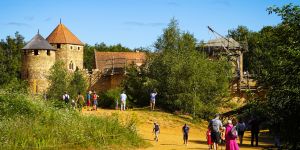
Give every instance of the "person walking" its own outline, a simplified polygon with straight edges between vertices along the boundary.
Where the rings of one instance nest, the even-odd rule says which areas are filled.
[[[183,136],[184,144],[188,145],[188,140],[189,128],[190,130],[189,125],[188,127],[186,123],[182,128]]]
[[[233,125],[231,120],[228,120],[228,122],[226,126],[225,135],[226,146],[226,150],[239,150],[239,147],[236,141],[236,139],[238,135],[237,136],[237,131],[235,127]]]
[[[222,126],[222,123],[219,118],[220,117],[219,114],[216,114],[215,118],[210,121],[211,133],[212,141],[214,145],[213,148],[214,146],[214,150],[217,150],[218,149],[218,145],[220,141],[220,135],[221,137],[220,130]]]
[[[157,92],[154,91],[150,93],[150,109],[153,110],[154,110],[155,106],[155,104]]]
[[[158,141],[158,136],[160,132],[160,128],[158,123],[154,122],[153,132],[155,135],[154,141],[155,140],[157,143]]]
[[[252,118],[249,122],[248,124],[251,126],[251,146],[254,146],[254,137],[255,139],[255,146],[258,146],[258,140],[259,128],[259,124],[260,124],[257,118],[252,117]]]
[[[63,96],[63,100],[67,105],[69,103],[70,97],[68,93],[66,91]]]
[[[84,103],[84,96],[80,93],[82,92],[78,92],[77,100],[76,101],[79,111],[83,111],[82,110]]]
[[[126,102],[127,96],[125,93],[125,92],[124,90],[120,96],[121,104],[121,111],[125,111],[126,106]]]
[[[246,127],[245,123],[240,119],[237,124],[236,126],[238,134],[238,138],[239,138],[240,145],[242,145],[243,141],[243,138]]]

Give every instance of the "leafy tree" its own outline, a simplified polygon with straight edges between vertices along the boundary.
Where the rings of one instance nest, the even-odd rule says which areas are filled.
[[[208,117],[209,114],[217,111],[217,107],[221,104],[222,97],[227,94],[230,75],[229,71],[230,66],[226,61],[222,60],[210,61],[202,54],[196,50],[196,40],[193,35],[188,32],[181,32],[175,19],[172,19],[169,25],[155,43],[156,53],[149,55],[148,62],[146,65],[145,71],[139,72],[135,69],[129,71],[129,77],[127,80],[128,84],[124,87],[129,90],[134,91],[139,94],[130,94],[135,100],[143,98],[142,101],[147,104],[149,103],[149,94],[150,90],[156,89],[158,93],[158,105],[162,107],[173,111],[177,110],[181,110],[184,112],[193,113],[198,116],[203,117]],[[144,99],[141,94],[146,95]],[[143,75],[138,75],[140,73]]]
[[[291,149],[298,149],[300,139],[298,135],[300,131],[298,118],[300,118],[300,89],[299,91],[300,83],[300,75],[299,77],[300,67],[299,63],[300,59],[300,7],[289,4],[280,8],[275,6],[268,8],[269,13],[274,13],[278,15],[282,18],[282,22],[276,26],[272,27],[264,27],[260,32],[258,44],[255,50],[256,59],[255,64],[256,66],[255,71],[257,74],[257,78],[261,85],[267,90],[266,101],[259,102],[258,108],[262,108],[267,116],[270,123],[273,127],[279,127],[278,131],[283,139],[287,141],[288,145],[292,145]]]
[[[14,37],[7,36],[6,40],[1,40],[0,45],[0,85],[5,85],[9,83],[12,81],[19,80],[21,76],[21,49],[25,46],[24,37],[17,32],[16,32]]]
[[[65,91],[69,92],[68,89],[70,79],[68,75],[68,73],[64,66],[64,63],[61,61],[56,61],[54,65],[52,66],[50,70],[50,74],[48,77],[49,83],[50,81],[50,85],[47,92],[48,97],[54,99],[62,99],[62,96]]]
[[[71,97],[76,97],[76,96],[78,93],[79,92],[84,95],[87,90],[87,80],[84,75],[83,72],[77,69],[76,70],[72,75],[71,80],[69,84],[69,89],[68,87],[70,94]]]

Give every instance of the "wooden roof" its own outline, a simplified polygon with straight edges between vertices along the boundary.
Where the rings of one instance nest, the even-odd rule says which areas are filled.
[[[68,28],[63,24],[61,22],[52,32],[46,39],[49,43],[53,44],[54,43],[67,44],[84,45]]]
[[[235,49],[240,48],[240,44],[238,42],[231,38],[227,38],[229,39],[227,40],[223,38],[218,38],[216,39],[210,40],[203,46],[208,47],[226,47],[230,49]]]
[[[21,49],[24,50],[57,50],[53,48],[39,33],[38,33]]]
[[[143,64],[146,59],[146,53],[144,52],[95,52],[95,56],[96,66],[97,69],[102,70],[112,67],[113,64],[115,68],[123,68],[127,65],[129,65],[132,63],[134,63],[139,66],[139,65]]]

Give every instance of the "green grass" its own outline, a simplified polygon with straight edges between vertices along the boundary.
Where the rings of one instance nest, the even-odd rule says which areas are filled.
[[[54,104],[50,101],[46,101],[39,98],[24,94],[8,93],[0,90],[0,149],[50,149],[54,148],[65,149],[113,149],[130,149],[143,146],[144,142],[137,134],[135,128],[135,122],[131,120],[124,124],[120,124],[117,116],[104,117],[88,116],[84,116],[73,110],[66,108],[60,109],[54,106],[57,102]]]

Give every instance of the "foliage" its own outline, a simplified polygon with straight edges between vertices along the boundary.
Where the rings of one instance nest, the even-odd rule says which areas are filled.
[[[0,42],[0,86],[8,84],[11,81],[20,79],[21,75],[21,54],[22,50],[21,49],[25,46],[24,37],[17,32],[16,32],[14,37],[7,36],[6,40],[4,42],[3,38]]]
[[[87,85],[88,87],[87,83],[88,83],[87,79],[84,74],[85,73],[79,70],[77,68],[74,73],[71,74],[71,78],[68,89],[69,92],[71,97],[76,97],[76,96],[78,93],[79,92],[84,95],[87,90]]]
[[[289,4],[280,8],[275,6],[268,8],[269,13],[274,13],[278,15],[282,18],[282,22],[276,26],[272,27],[264,27],[259,33],[259,39],[255,48],[255,55],[256,61],[254,62],[256,66],[255,68],[256,76],[261,85],[267,90],[266,101],[257,102],[257,109],[261,109],[267,116],[271,126],[280,128],[280,136],[289,143],[287,144],[292,146],[291,150],[299,148],[299,142],[300,140],[298,134],[300,131],[298,118],[300,117],[300,89],[299,91],[300,79],[299,73],[300,71],[300,67],[299,63],[300,59],[300,7]]]
[[[177,110],[181,110],[188,113],[193,113],[200,117],[207,117],[207,114],[215,113],[217,107],[221,104],[222,97],[227,94],[230,75],[229,71],[231,67],[227,61],[221,60],[212,61],[207,58],[196,50],[196,40],[193,35],[188,32],[180,32],[177,21],[173,19],[163,33],[158,39],[155,44],[156,52],[149,57],[149,62],[146,66],[144,72],[142,71],[140,76],[137,69],[133,69],[129,72],[127,82],[125,86],[126,91],[135,91],[130,94],[134,100],[141,99],[145,103],[149,104],[149,94],[152,89],[157,89],[158,97],[157,104],[162,107],[173,111]],[[132,94],[136,92],[139,95]],[[143,104],[140,101],[139,104]]]
[[[65,64],[61,61],[56,61],[54,65],[51,67],[50,71],[50,75],[48,76],[49,84],[50,84],[47,93],[48,97],[54,99],[62,99],[62,96],[65,91],[68,91],[69,81],[70,83],[70,78],[66,69],[65,68]]]
[[[87,80],[83,72],[77,69],[73,72],[69,72],[65,69],[65,65],[62,61],[58,61],[51,67],[50,71],[50,75],[48,77],[50,85],[48,89],[47,94],[48,98],[56,100],[61,100],[63,95],[65,91],[66,92],[70,95],[71,99],[75,99],[78,93],[79,92],[83,94],[84,95],[87,89]],[[59,105],[59,104],[60,103],[56,104]]]
[[[133,104],[137,106],[145,106],[149,105],[150,97],[149,98],[150,92],[151,92],[156,88],[158,84],[157,84],[156,80],[150,78],[147,72],[147,67],[146,69],[147,64],[145,65],[140,66],[140,68],[139,68],[133,64],[126,69],[127,70],[126,79],[123,83],[123,85],[128,96],[129,101]]]
[[[245,26],[239,26],[235,29],[229,30],[229,32],[228,36],[238,41],[241,45],[244,51],[243,56],[243,67],[244,71],[248,71],[253,74],[256,66],[254,65],[256,64],[252,63],[256,61],[255,47],[256,48],[259,43],[259,33],[251,31]]]
[[[108,149],[122,146],[122,148],[132,148],[140,146],[144,144],[144,142],[137,134],[134,128],[134,126],[131,120],[127,121],[122,126],[118,120],[118,116],[106,117],[87,116],[81,115],[78,112],[67,109],[57,109],[48,101],[41,100],[39,97],[34,97],[24,94],[13,94],[15,95],[14,99],[11,99],[11,93],[7,93],[0,89],[0,129],[1,138],[0,141],[0,149],[61,149]]]
[[[113,88],[115,89],[110,89],[104,93],[103,92],[100,96],[99,106],[106,108],[115,108],[117,100],[119,105],[120,105],[120,93],[122,92],[120,88]]]

